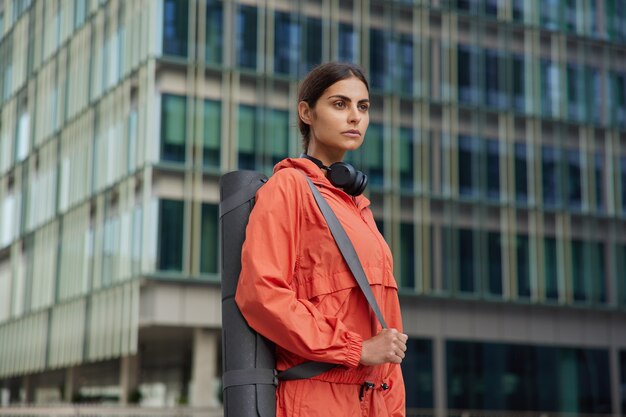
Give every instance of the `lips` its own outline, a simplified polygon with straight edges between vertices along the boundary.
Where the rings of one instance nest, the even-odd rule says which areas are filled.
[[[351,129],[353,130],[348,130],[341,133],[347,136],[354,137],[360,137],[361,135],[359,130]]]

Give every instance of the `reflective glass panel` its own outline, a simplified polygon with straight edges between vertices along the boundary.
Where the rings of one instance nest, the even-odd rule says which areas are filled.
[[[162,271],[182,271],[183,249],[183,224],[184,202],[171,200],[161,200],[159,214],[158,251],[157,268]]]
[[[406,393],[406,406],[409,408],[418,408],[429,409],[433,407],[433,352],[432,341],[423,339],[408,338],[406,355],[402,363],[402,370]]]
[[[189,2],[186,0],[164,0],[163,17],[163,54],[177,56],[186,57],[188,53],[188,28]]]

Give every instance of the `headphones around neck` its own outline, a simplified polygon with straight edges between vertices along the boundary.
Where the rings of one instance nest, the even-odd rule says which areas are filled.
[[[345,162],[336,162],[328,166],[324,165],[323,162],[318,159],[304,153],[299,156],[308,159],[315,163],[319,168],[326,171],[326,175],[332,185],[333,185],[344,190],[343,191],[352,196],[357,196],[363,193],[367,185],[368,180],[367,176],[362,172],[357,170],[351,165]]]

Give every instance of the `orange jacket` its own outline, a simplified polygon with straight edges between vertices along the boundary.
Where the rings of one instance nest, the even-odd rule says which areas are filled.
[[[391,251],[378,231],[369,207],[369,200],[363,196],[353,198],[331,184],[318,167],[306,158],[282,160],[274,169],[274,176],[257,192],[255,206],[249,220],[242,252],[242,268],[235,300],[250,326],[276,344],[277,369],[283,370],[309,360],[335,363],[341,365],[312,379],[329,383],[349,384],[353,390],[367,381],[376,384],[372,395],[380,395],[383,412],[358,415],[386,415],[396,417],[405,416],[405,390],[399,365],[364,366],[359,364],[363,340],[376,336],[381,327],[342,257],[302,173],[306,174],[316,185],[342,224],[355,248],[382,312],[390,328],[402,329],[401,317]],[[308,393],[303,397],[332,402],[320,391]],[[306,380],[297,382],[304,387],[325,386]],[[285,401],[278,389],[278,416]],[[339,408],[333,415],[352,415]],[[391,388],[386,390],[377,389],[384,383]],[[360,395],[354,394],[354,400],[358,403]],[[280,383],[286,386],[296,381]]]

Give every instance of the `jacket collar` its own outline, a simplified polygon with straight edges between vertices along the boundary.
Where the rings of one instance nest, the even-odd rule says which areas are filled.
[[[352,197],[339,188],[336,187],[330,183],[326,176],[324,171],[317,166],[314,162],[306,158],[286,158],[275,165],[273,173],[275,173],[282,169],[289,168],[295,168],[305,173],[312,181],[316,185],[324,187],[332,191],[342,195],[346,199],[352,201]],[[370,202],[364,195],[360,195],[355,198],[354,202],[359,210],[359,211],[369,206]]]

